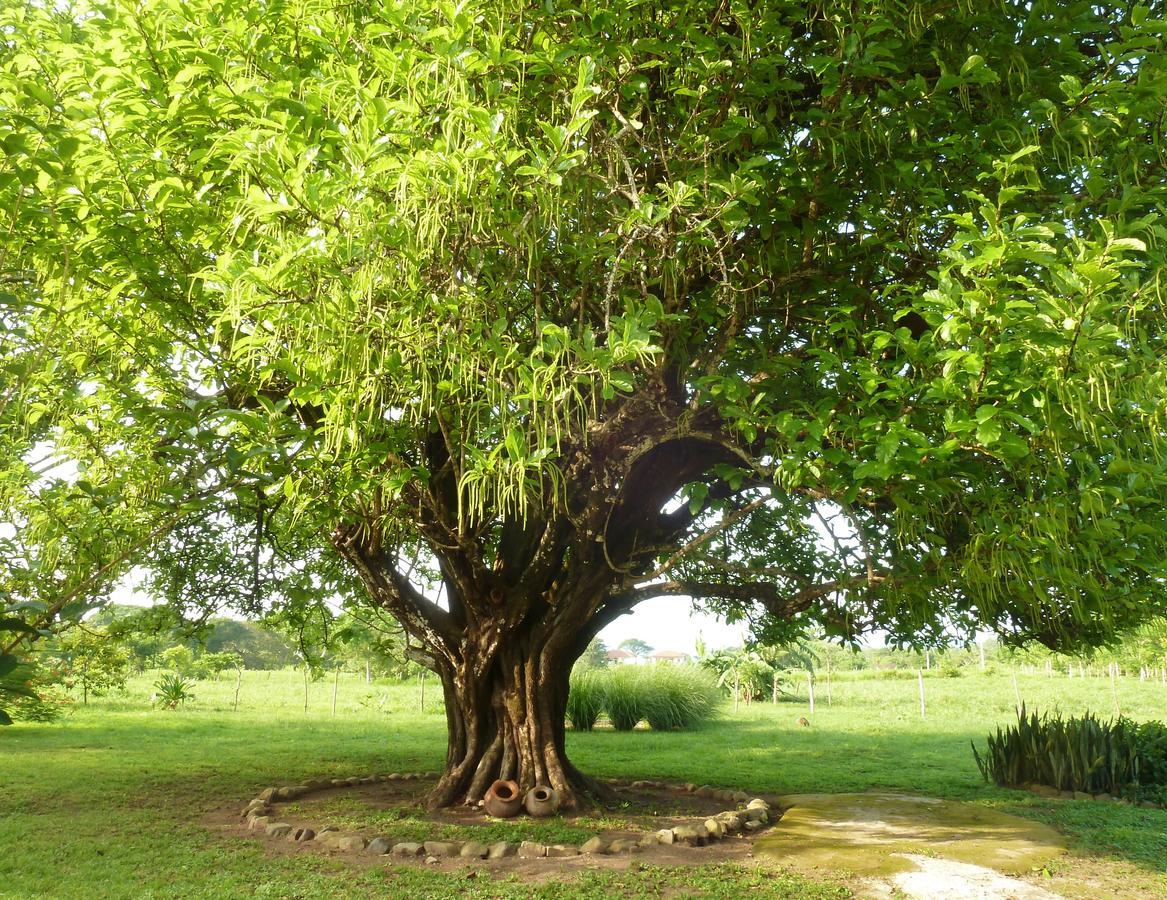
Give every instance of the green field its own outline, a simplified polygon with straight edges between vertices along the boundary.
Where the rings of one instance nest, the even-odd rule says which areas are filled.
[[[445,748],[438,686],[430,679],[422,711],[419,685],[366,684],[355,675],[342,676],[332,714],[332,679],[311,684],[305,713],[303,680],[294,672],[245,672],[237,711],[233,711],[234,677],[195,685],[196,700],[174,713],[150,709],[151,676],[134,679],[125,693],[74,706],[62,721],[48,725],[20,724],[0,731],[0,897],[73,897],[596,896],[841,896],[849,890],[846,873],[820,881],[728,863],[669,870],[635,863],[625,871],[598,871],[536,888],[466,869],[453,875],[416,865],[368,864],[333,854],[270,855],[258,842],[208,827],[206,816],[239,805],[263,787],[322,777],[438,768]],[[694,733],[569,733],[569,755],[586,771],[601,777],[672,779],[773,793],[891,789],[964,800],[1041,820],[1065,833],[1073,852],[1047,875],[1051,890],[1085,896],[1167,896],[1167,811],[1104,803],[1052,800],[983,784],[968,745],[1013,717],[1014,685],[1010,673],[926,678],[927,717],[921,721],[916,680],[835,679],[830,706],[821,681],[811,728],[797,725],[807,706],[797,700],[724,709],[718,720]],[[1029,707],[1075,714],[1088,709],[1112,716],[1115,700],[1109,679],[1022,674],[1017,687]],[[1167,686],[1123,677],[1116,686],[1123,712],[1137,719],[1167,719]]]

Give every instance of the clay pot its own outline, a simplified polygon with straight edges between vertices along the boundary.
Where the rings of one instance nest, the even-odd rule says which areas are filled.
[[[517,782],[508,780],[495,780],[487,790],[483,799],[483,805],[486,812],[490,815],[497,818],[508,818],[516,816],[522,806],[522,800]]]
[[[548,786],[538,785],[527,792],[524,802],[525,807],[529,815],[533,817],[545,817],[553,815],[559,808],[559,798],[557,792]]]

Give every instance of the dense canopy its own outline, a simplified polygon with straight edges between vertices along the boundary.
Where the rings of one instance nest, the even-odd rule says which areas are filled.
[[[774,633],[814,622],[840,638],[878,627],[905,641],[987,626],[1011,639],[1089,645],[1166,609],[1163,294],[1167,50],[1163,3],[747,2],[743,0],[519,4],[485,0],[366,3],[119,0],[0,9],[0,429],[0,500],[9,523],[0,586],[28,620],[44,626],[136,564],[152,565],[169,595],[188,603],[228,596],[257,607],[288,602],[355,574],[368,600],[397,615],[445,684],[451,756],[435,802],[475,796],[500,773],[573,791],[586,783],[562,756],[566,670],[600,628],[650,595],[689,595]],[[199,591],[203,572],[226,573],[222,590]]]

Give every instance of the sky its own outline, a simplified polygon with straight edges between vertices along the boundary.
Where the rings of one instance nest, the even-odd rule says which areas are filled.
[[[742,623],[731,626],[717,618],[694,610],[690,599],[682,597],[659,597],[644,601],[629,614],[619,618],[600,633],[599,637],[609,649],[616,648],[624,640],[635,638],[643,641],[657,650],[673,650],[696,656],[695,644],[699,635],[709,650],[741,646],[746,638],[746,626]]]

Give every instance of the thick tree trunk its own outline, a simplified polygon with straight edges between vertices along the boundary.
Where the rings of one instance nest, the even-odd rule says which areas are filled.
[[[677,544],[697,520],[690,506],[665,513],[670,498],[714,464],[733,462],[722,444],[705,436],[666,441],[683,420],[687,429],[700,426],[681,401],[662,390],[607,412],[603,426],[561,464],[565,489],[545,506],[534,503],[524,516],[503,510],[498,517],[468,521],[459,501],[458,462],[462,451],[443,421],[436,420],[424,447],[428,481],[408,484],[400,499],[417,522],[419,541],[436,559],[444,592],[440,602],[429,597],[399,568],[402,550],[379,529],[382,497],[378,494],[356,521],[339,525],[331,536],[336,549],[354,568],[373,602],[392,613],[417,645],[413,656],[438,675],[443,685],[449,734],[446,767],[428,802],[433,808],[478,801],[496,778],[514,779],[524,791],[540,784],[558,791],[563,809],[577,808],[610,798],[612,793],[574,769],[565,754],[565,716],[571,667],[597,632],[648,595],[693,593],[688,583],[658,581],[661,550]],[[762,585],[716,594],[720,596],[775,599]],[[709,496],[729,497],[734,491],[714,484]],[[739,517],[761,503],[755,499],[741,506]]]
[[[570,670],[575,657],[528,635],[477,651],[468,648],[457,666],[437,666],[443,686],[448,727],[448,745],[445,769],[429,800],[432,808],[479,801],[496,778],[517,780],[523,792],[537,785],[548,785],[558,792],[563,809],[579,808],[601,799],[606,793],[600,785],[580,773],[569,763],[565,751],[565,715]]]

